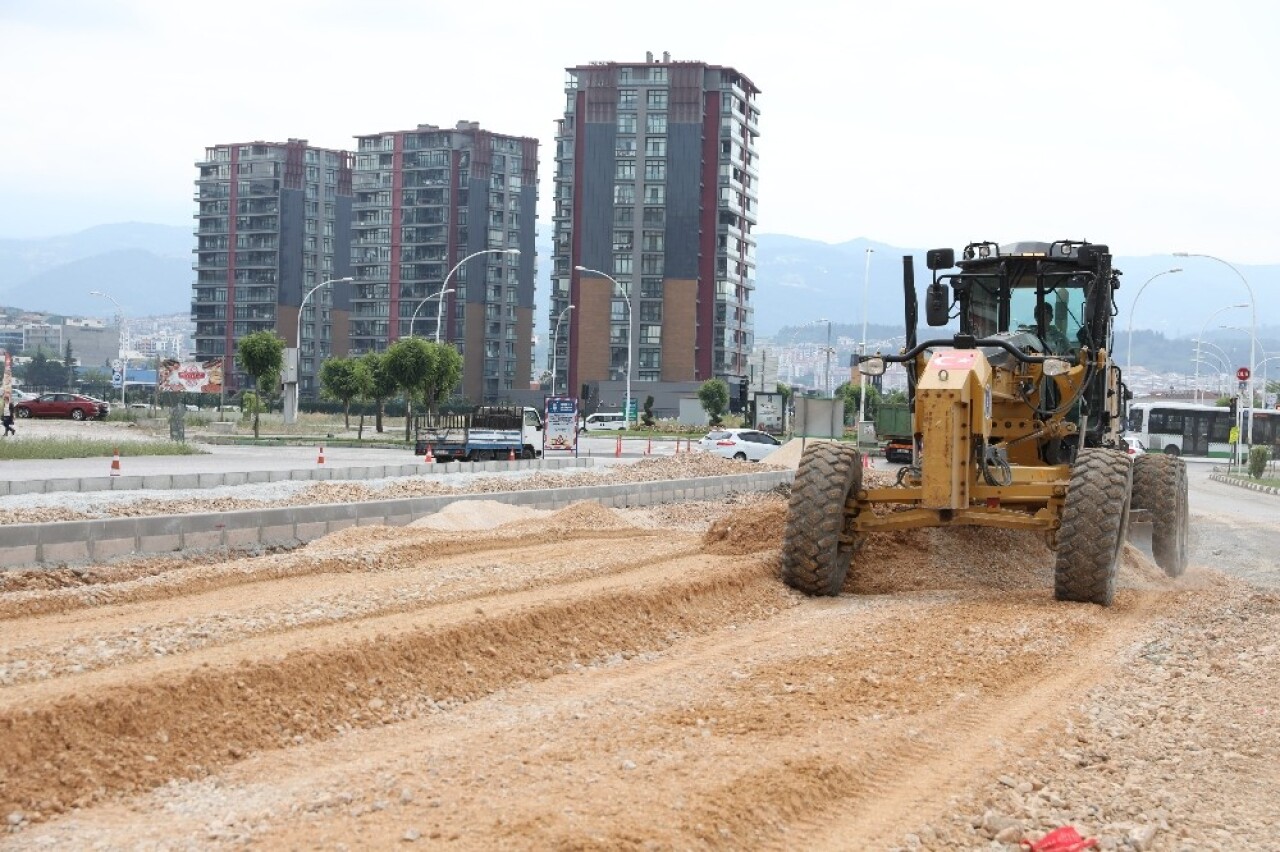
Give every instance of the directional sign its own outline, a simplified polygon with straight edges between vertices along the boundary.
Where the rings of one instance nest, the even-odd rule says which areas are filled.
[[[112,386],[119,389],[123,383],[123,373],[118,370],[114,370],[112,374]]]
[[[1237,379],[1242,382],[1248,381],[1251,375],[1250,368],[1241,366],[1243,367],[1238,368],[1236,372]]]

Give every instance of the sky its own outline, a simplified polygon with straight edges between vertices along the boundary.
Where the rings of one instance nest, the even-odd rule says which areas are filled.
[[[563,115],[565,67],[603,60],[642,63],[647,52],[735,67],[761,88],[759,231],[837,242],[863,237],[901,247],[961,246],[970,241],[1090,239],[1126,256],[1200,252],[1242,263],[1280,263],[1280,147],[1280,5],[1262,0],[1117,0],[1062,3],[920,0],[833,3],[686,0],[446,3],[423,0],[222,0],[213,4],[163,0],[0,0],[0,238],[52,236],[110,222],[192,223],[195,164],[211,144],[301,138],[324,147],[353,148],[358,135],[474,120],[493,132],[540,138],[540,229],[550,230],[555,120]]]

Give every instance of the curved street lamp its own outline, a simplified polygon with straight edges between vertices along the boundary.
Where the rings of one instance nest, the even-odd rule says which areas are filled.
[[[424,305],[429,301],[436,299],[442,299],[445,295],[456,292],[454,288],[447,288],[426,297],[420,300],[413,313],[410,321],[409,334],[410,339],[414,336],[414,325],[419,312]],[[436,342],[439,342],[439,333],[441,321],[440,313],[443,311],[443,301],[438,310],[436,326],[437,324]]]
[[[1253,363],[1252,370],[1262,369],[1263,385],[1263,396],[1262,407],[1266,407],[1265,397],[1266,399],[1268,381],[1265,365],[1270,358],[1265,348],[1255,340],[1253,342],[1262,357],[1260,361]],[[1218,327],[1227,330],[1233,330],[1250,333],[1248,329],[1236,326],[1222,325]],[[1250,408],[1254,407],[1252,398],[1250,401]]]
[[[1251,312],[1250,341],[1250,375],[1248,381],[1248,392],[1249,410],[1247,438],[1247,443],[1253,445],[1253,428],[1254,370],[1256,359],[1256,331],[1257,327],[1256,300],[1252,289],[1244,275],[1233,265],[1225,260],[1212,255],[1186,252],[1174,252],[1173,255],[1179,257],[1198,257],[1214,260],[1227,266],[1239,277],[1249,294]]]
[[[1223,307],[1211,313],[1202,328],[1200,337],[1195,339],[1197,346],[1197,358],[1199,358],[1201,348],[1201,344],[1214,345],[1211,341],[1204,340],[1208,326],[1217,315],[1227,310],[1246,308],[1249,304],[1238,304]],[[1197,362],[1196,377],[1196,394],[1195,399],[1198,404],[1200,397],[1198,385],[1199,373],[1199,365]]]
[[[560,312],[554,329],[553,340],[551,373],[552,377],[551,382],[551,395],[556,396],[557,373],[558,338],[561,322],[568,313],[577,307],[571,303],[565,309]]]
[[[456,292],[449,288],[449,283],[455,273],[470,260],[478,256],[486,254],[506,254],[519,255],[520,251],[517,247],[508,249],[482,249],[467,256],[456,263],[443,280],[441,294]],[[440,337],[444,305],[442,300],[437,316],[435,342],[440,342]],[[412,336],[412,319],[411,321],[410,336]]]
[[[126,408],[126,400],[125,396],[127,377],[128,360],[124,344],[124,313],[120,303],[108,294],[99,290],[90,290],[89,295],[104,297],[112,302],[115,306],[119,315],[121,368],[121,406],[122,410]]]
[[[299,305],[295,345],[294,381],[286,384],[283,415],[284,423],[289,424],[296,422],[298,412],[302,371],[302,362],[301,343],[304,313],[307,302],[318,290],[335,283],[350,283],[354,280],[351,276],[333,279],[327,279],[312,287],[303,297]]]
[[[575,265],[574,270],[603,277],[611,281],[616,291],[619,291],[627,306],[628,324],[628,333],[626,371],[626,385],[624,408],[624,420],[627,430],[631,428],[630,414],[631,406],[631,369],[633,337],[633,316],[629,297],[620,283],[612,276],[602,271],[588,268],[580,265]]]
[[[1133,318],[1138,300],[1147,286],[1159,277],[1163,275],[1181,272],[1183,268],[1176,267],[1157,273],[1149,278],[1141,285],[1130,306],[1128,320],[1127,343],[1127,350],[1125,368],[1126,373],[1132,370],[1132,348]]]

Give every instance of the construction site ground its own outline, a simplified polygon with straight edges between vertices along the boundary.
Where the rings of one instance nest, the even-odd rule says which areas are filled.
[[[1067,824],[1111,850],[1277,849],[1280,777],[1280,569],[1280,498],[1233,490],[1192,470],[1192,568],[1170,581],[1133,546],[1125,549],[1115,607],[1055,603],[1051,552],[1031,534],[979,529],[928,530],[875,537],[860,553],[841,597],[811,600],[785,588],[777,577],[787,495],[775,491],[719,501],[616,511],[585,502],[551,514],[480,500],[402,527],[352,527],[285,553],[181,555],[0,575],[0,846],[19,849],[378,848],[417,844],[454,849],[1006,849]],[[742,468],[696,455],[638,462],[630,476],[675,476]],[[785,446],[773,461],[794,466],[799,447]]]

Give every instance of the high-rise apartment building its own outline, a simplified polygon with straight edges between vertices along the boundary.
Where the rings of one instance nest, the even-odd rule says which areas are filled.
[[[511,390],[528,390],[532,367],[538,140],[483,131],[476,122],[461,121],[453,129],[421,124],[416,129],[357,136],[352,261],[356,280],[350,332],[352,352],[380,351],[401,337],[415,336],[451,342],[463,356],[462,394],[473,403],[501,400]]]
[[[318,394],[317,371],[325,357],[346,354],[350,290],[340,284],[318,289],[300,313],[304,296],[323,281],[350,276],[350,237],[352,189],[352,153],[314,147],[301,138],[282,143],[258,142],[212,146],[196,165],[197,239],[192,315],[195,325],[195,357],[200,360],[228,357],[227,390],[249,388],[251,379],[234,365],[235,347],[242,337],[261,330],[276,331],[292,348],[302,322],[298,393],[313,398]]]
[[[571,305],[568,334],[562,334],[553,361],[563,378],[554,385],[576,394],[581,383],[625,379],[629,363],[642,400],[644,382],[690,382],[722,377],[733,387],[747,374],[754,328],[751,296],[754,289],[758,117],[756,85],[736,69],[699,62],[655,61],[651,53],[644,63],[601,62],[567,69],[566,106],[557,134],[551,324]],[[604,272],[617,282],[589,273],[575,271],[580,266]]]

